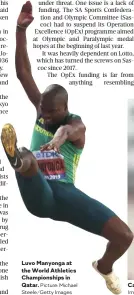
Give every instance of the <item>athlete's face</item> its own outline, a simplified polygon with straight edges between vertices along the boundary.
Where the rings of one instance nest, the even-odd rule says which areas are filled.
[[[42,116],[47,124],[57,124],[61,121],[63,120],[67,113],[67,105],[64,103],[60,103],[62,102],[55,99],[45,99],[42,97],[40,105]]]

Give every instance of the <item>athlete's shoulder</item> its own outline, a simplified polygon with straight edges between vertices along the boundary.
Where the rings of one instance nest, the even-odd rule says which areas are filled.
[[[68,119],[69,120],[82,120],[80,116],[76,114],[70,113],[69,112]]]
[[[73,113],[69,113],[68,120],[68,122],[66,123],[70,124],[70,123],[74,125],[74,124],[77,125],[78,125],[83,128],[83,131],[86,131],[86,127],[80,115],[74,114]]]

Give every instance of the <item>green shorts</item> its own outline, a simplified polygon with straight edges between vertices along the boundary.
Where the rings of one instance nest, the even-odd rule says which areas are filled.
[[[55,181],[46,181],[40,170],[38,172],[35,176],[29,177],[23,177],[20,173],[16,172],[16,176],[20,192],[25,205],[29,212],[38,217],[46,218],[50,218],[54,220],[65,221],[70,223],[85,230],[98,235],[101,235],[104,225],[108,220],[114,216],[116,216],[114,212],[104,205],[96,200],[91,198],[81,191],[74,186],[74,184]]]

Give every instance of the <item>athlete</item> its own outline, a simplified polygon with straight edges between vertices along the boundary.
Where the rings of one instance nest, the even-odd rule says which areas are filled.
[[[102,236],[108,240],[106,251],[101,259],[93,262],[93,267],[105,280],[107,286],[110,291],[115,294],[120,294],[121,290],[119,280],[113,271],[113,263],[122,256],[129,247],[133,239],[133,234],[126,224],[113,212],[108,208],[96,200],[88,196],[75,187],[74,183],[76,170],[85,142],[85,127],[80,117],[68,112],[68,96],[67,92],[62,86],[55,84],[50,86],[41,94],[36,85],[32,76],[31,69],[26,46],[26,30],[33,20],[31,3],[28,1],[23,6],[17,22],[16,39],[16,68],[17,76],[25,90],[30,100],[36,108],[37,116],[32,138],[30,151],[25,148],[17,149],[17,140],[14,128],[11,124],[5,124],[2,130],[1,138],[4,149],[11,165],[15,171],[17,180],[21,195],[25,205],[29,212],[38,217],[44,218],[46,217],[54,220],[65,221],[70,223],[94,234]]]

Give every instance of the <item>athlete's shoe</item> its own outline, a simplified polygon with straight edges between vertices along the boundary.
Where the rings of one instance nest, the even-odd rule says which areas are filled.
[[[97,267],[98,267],[98,262],[96,261],[95,260],[92,264],[93,267],[105,280],[107,288],[114,294],[120,294],[122,292],[121,289],[119,279],[115,274],[113,271],[110,273],[106,275],[105,275],[100,272],[99,271]]]
[[[1,136],[1,140],[6,154],[11,165],[14,169],[19,169],[22,165],[22,161],[21,156],[16,144],[17,144],[17,139],[15,131],[12,125],[10,124],[5,124],[3,128],[2,129]]]

